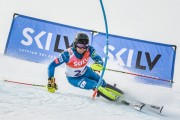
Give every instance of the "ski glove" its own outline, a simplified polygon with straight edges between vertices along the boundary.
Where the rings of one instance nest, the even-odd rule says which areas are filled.
[[[101,73],[99,72],[102,71],[103,67],[102,65],[97,63],[94,63],[90,66],[93,71]]]
[[[50,77],[49,79],[48,77],[48,83],[47,88],[49,92],[54,93],[56,89],[57,91],[58,89],[58,87],[56,83],[55,82],[55,78],[54,77]]]

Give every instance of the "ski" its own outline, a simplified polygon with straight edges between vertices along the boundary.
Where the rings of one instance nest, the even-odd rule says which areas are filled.
[[[150,110],[152,110],[159,113],[162,113],[162,111],[164,107],[164,106],[151,105],[148,105],[147,103],[146,107]]]
[[[162,113],[163,107],[164,109],[164,106],[160,106],[147,104],[141,102],[137,103],[131,103],[124,100],[121,102],[125,105],[128,105],[133,107],[135,110],[139,111],[146,110],[150,110],[158,113]]]

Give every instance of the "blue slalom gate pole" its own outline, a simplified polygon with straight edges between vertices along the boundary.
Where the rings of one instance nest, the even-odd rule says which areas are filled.
[[[93,100],[95,98],[97,94],[98,88],[100,86],[103,79],[104,74],[106,69],[107,60],[108,56],[108,47],[109,45],[108,40],[109,36],[108,31],[108,26],[107,22],[106,15],[102,0],[100,0],[100,3],[102,10],[104,18],[105,27],[106,31],[106,51],[105,60],[102,72],[98,83],[97,84],[96,89],[94,91],[93,96]]]

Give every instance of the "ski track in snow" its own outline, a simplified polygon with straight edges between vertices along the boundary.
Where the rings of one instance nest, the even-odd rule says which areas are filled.
[[[1,56],[0,81],[0,120],[25,120],[23,119],[30,120],[59,120],[57,119],[64,120],[101,120],[99,119],[107,120],[115,120],[119,119],[124,120],[178,120],[180,117],[179,113],[180,109],[180,100],[179,93],[180,95],[180,90],[177,86],[173,93],[175,97],[173,103],[166,107],[162,114],[158,114],[151,111],[147,111],[140,112],[135,110],[129,106],[124,105],[117,103],[111,102],[106,100],[101,97],[94,100],[91,99],[91,92],[87,95],[80,94],[71,91],[77,91],[73,86],[69,91],[58,91],[54,94],[47,92],[46,88],[31,86],[23,85],[12,83],[4,82],[3,79],[6,78],[17,80],[20,78],[19,73],[22,73],[23,70],[17,70],[18,66],[17,64],[21,63],[23,61],[15,60],[12,58],[5,58]],[[37,66],[40,67],[34,71],[34,76],[30,76],[34,79],[41,79],[41,77],[37,77],[36,74],[44,75],[37,72],[41,70],[41,66]],[[30,70],[34,64],[29,62],[22,63],[26,67],[28,66]],[[5,64],[5,62],[14,61],[9,65],[14,65],[7,68],[9,64]],[[59,88],[63,88],[62,83]],[[35,83],[36,80],[31,80]],[[64,89],[69,89],[64,86]],[[26,70],[24,74],[28,73]],[[26,75],[23,75],[24,79]],[[21,80],[23,82],[27,82],[22,80]]]

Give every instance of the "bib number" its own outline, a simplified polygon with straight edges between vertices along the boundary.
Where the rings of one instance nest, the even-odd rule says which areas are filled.
[[[75,76],[77,76],[75,77],[81,76],[81,70],[77,70],[73,72],[76,72]]]
[[[83,74],[84,72],[85,71],[87,67],[86,67],[81,71],[82,70],[77,70],[73,71],[77,74],[73,75],[77,77],[79,76],[82,76],[82,72]]]

